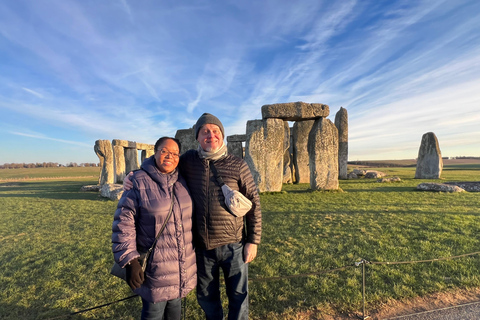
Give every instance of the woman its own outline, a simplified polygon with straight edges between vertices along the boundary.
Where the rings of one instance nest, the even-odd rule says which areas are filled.
[[[112,248],[115,260],[121,267],[125,267],[127,272],[127,282],[134,292],[141,296],[143,305],[141,319],[147,320],[154,319],[163,319],[168,320],[181,318],[181,298],[185,297],[196,285],[196,273],[195,256],[192,240],[192,202],[185,180],[179,174],[177,168],[179,157],[180,144],[178,140],[170,137],[162,137],[155,144],[155,154],[143,162],[140,170],[136,171],[132,178],[133,188],[125,192],[119,202],[115,214],[112,229]],[[173,210],[164,230],[157,242],[148,261],[147,267],[144,273],[137,259],[140,255],[139,250],[145,251],[151,247],[169,212],[172,202],[173,195]]]

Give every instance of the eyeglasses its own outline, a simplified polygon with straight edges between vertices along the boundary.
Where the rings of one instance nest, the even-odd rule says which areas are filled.
[[[169,157],[175,158],[173,159],[178,159],[180,155],[179,153],[174,153],[169,151],[165,149],[161,149],[160,152],[161,155],[166,156],[168,153]]]

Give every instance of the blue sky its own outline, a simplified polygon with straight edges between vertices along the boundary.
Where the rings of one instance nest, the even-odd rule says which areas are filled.
[[[308,0],[220,1],[184,0],[180,1],[86,0],[5,0],[0,2],[0,163],[20,162],[99,162],[92,148],[96,139],[122,139],[153,144],[159,136],[175,134],[176,130],[190,128],[203,112],[216,114],[223,122],[227,135],[245,133],[246,120],[261,119],[261,105],[300,101],[329,104],[331,121],[341,106],[347,109],[349,117],[349,160],[413,159],[417,156],[422,135],[430,131],[436,133],[443,156],[480,156],[480,0],[338,1]]]

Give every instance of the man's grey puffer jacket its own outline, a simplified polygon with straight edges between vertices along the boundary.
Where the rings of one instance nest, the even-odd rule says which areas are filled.
[[[172,214],[150,257],[145,275],[145,281],[140,288],[133,291],[149,302],[156,302],[185,297],[196,285],[196,269],[192,230],[192,201],[185,180],[178,174],[178,170],[170,174],[162,174],[156,166],[154,156],[144,161],[141,167],[143,170],[136,171],[132,179],[133,188],[124,192],[118,204],[112,228],[112,248],[115,260],[122,268],[129,262],[139,256],[137,246],[147,249],[152,245],[168,214],[172,199],[172,188],[175,188],[175,199]]]

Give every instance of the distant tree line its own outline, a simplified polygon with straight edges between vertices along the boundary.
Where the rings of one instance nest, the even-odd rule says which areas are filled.
[[[66,165],[50,162],[44,162],[42,163],[6,163],[2,165],[0,165],[0,169],[10,169],[31,168],[43,168],[64,167],[97,167],[100,165],[96,163],[82,163],[78,164],[74,162],[67,163]]]

